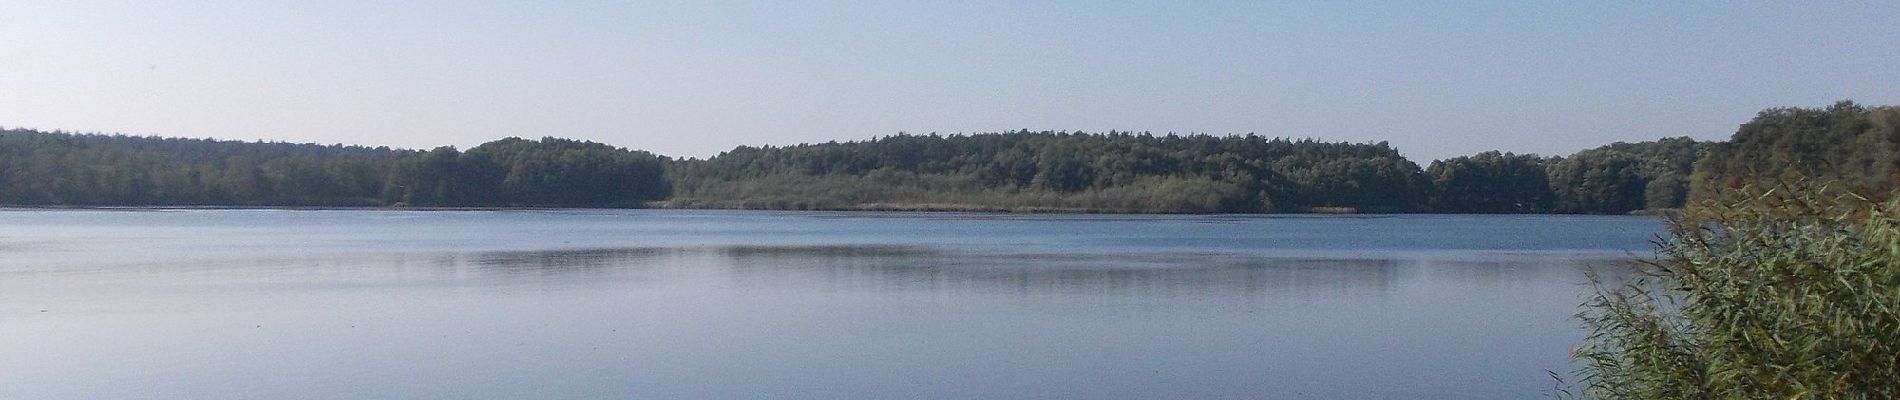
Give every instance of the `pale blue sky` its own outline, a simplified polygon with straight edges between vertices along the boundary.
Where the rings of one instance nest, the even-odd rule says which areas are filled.
[[[0,5],[0,126],[180,136],[424,147],[447,144],[465,147],[505,136],[582,138],[678,156],[709,156],[734,146],[862,139],[895,133],[1056,130],[1242,133],[1348,141],[1388,140],[1420,162],[1492,149],[1560,155],[1611,142],[1674,136],[1721,139],[1762,108],[1787,105],[1820,106],[1845,98],[1871,104],[1900,104],[1900,6],[1890,1],[1816,4],[1805,2],[1473,2],[1456,4],[1304,2],[676,2],[672,3],[550,2],[119,2],[12,1]]]

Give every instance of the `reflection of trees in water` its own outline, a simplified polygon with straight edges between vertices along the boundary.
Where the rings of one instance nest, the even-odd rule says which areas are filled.
[[[1433,281],[1502,284],[1570,279],[1583,284],[1584,271],[1594,272],[1608,282],[1619,282],[1635,273],[1627,259],[1524,255],[1474,259],[1334,258],[1292,258],[1223,253],[1056,253],[1034,254],[961,252],[926,246],[878,245],[808,245],[804,246],[647,247],[531,250],[460,253],[409,253],[270,258],[194,263],[188,272],[229,275],[234,273],[271,281],[317,278],[329,282],[461,282],[473,279],[520,283],[560,281],[579,285],[608,277],[653,283],[710,276],[749,288],[800,287],[837,291],[1004,292],[1027,294],[1091,294],[1161,296],[1205,294],[1290,295],[1309,298],[1382,295],[1407,282]],[[178,266],[168,266],[165,273],[179,274]]]
[[[1622,279],[1636,272],[1637,261],[1633,257],[1591,256],[1578,257],[1570,256],[1519,256],[1513,257],[1482,259],[1435,259],[1418,261],[1418,266],[1433,276],[1455,281],[1488,284],[1507,284],[1515,282],[1545,282],[1562,281],[1580,285],[1588,283],[1588,274],[1594,274],[1606,279]]]
[[[783,257],[824,257],[847,258],[882,257],[940,257],[946,253],[930,248],[915,246],[889,245],[812,245],[808,246],[728,246],[717,249],[721,254],[737,259]]]
[[[1082,293],[1155,295],[1213,293],[1377,294],[1387,291],[1401,262],[1388,259],[1327,259],[1254,257],[1223,254],[967,254],[915,248],[824,246],[802,247],[751,248],[720,253],[729,259],[734,279],[744,285],[770,286],[787,281],[815,284],[831,289],[888,291],[1009,291],[1023,293]]]
[[[1292,294],[1309,296],[1374,295],[1390,292],[1395,283],[1424,279],[1487,284],[1573,280],[1582,285],[1586,270],[1615,281],[1633,272],[1630,260],[1613,257],[1572,257],[1552,255],[1510,255],[1482,258],[1304,258],[1257,256],[1227,253],[1116,254],[1110,253],[1011,254],[949,251],[936,247],[893,245],[803,245],[781,246],[750,245],[715,247],[646,247],[484,252],[457,258],[457,262],[484,272],[515,276],[634,274],[648,277],[658,270],[701,269],[726,272],[733,282],[747,287],[804,286],[832,290],[896,291],[1005,291],[1023,293],[1084,293],[1162,295],[1207,293]]]
[[[480,267],[497,269],[516,272],[530,272],[553,274],[643,264],[674,251],[666,248],[597,248],[595,249],[571,249],[520,251],[502,251],[478,253],[469,258],[468,263]]]

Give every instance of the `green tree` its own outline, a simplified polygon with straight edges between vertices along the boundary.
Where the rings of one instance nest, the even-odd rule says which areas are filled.
[[[1698,159],[1709,149],[1709,144],[1686,138],[1669,138],[1656,141],[1636,143],[1618,143],[1579,152],[1547,165],[1552,192],[1556,195],[1553,211],[1567,213],[1621,214],[1644,209],[1656,210],[1682,207],[1688,196],[1688,180]]]
[[[1762,183],[1762,179],[1780,179],[1787,176],[1798,176],[1804,179],[1833,181],[1853,191],[1884,199],[1900,181],[1900,114],[1900,108],[1890,107],[1867,108],[1849,101],[1843,101],[1825,108],[1778,108],[1762,111],[1752,120],[1742,125],[1728,142],[1715,148],[1696,166],[1690,195],[1691,199],[1708,199],[1747,185]]]
[[[1546,159],[1533,155],[1521,155],[1491,151],[1469,156],[1433,162],[1426,172],[1432,179],[1432,210],[1446,212],[1483,213],[1533,213],[1550,211],[1556,195],[1552,192],[1546,169]]]

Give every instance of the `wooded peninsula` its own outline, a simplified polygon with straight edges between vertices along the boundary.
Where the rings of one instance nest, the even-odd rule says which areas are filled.
[[[445,146],[429,150],[69,133],[18,129],[0,130],[0,206],[560,207],[645,207],[834,210],[918,210],[1155,213],[1391,212],[1620,214],[1671,209],[1765,177],[1826,178],[1859,193],[1885,197],[1900,179],[1900,107],[1868,107],[1845,101],[1827,107],[1767,109],[1742,125],[1728,142],[1709,142],[1680,137],[1637,143],[1615,143],[1562,157],[1492,151],[1419,165],[1386,143],[1344,143],[1245,136],[1025,131],[964,135],[895,135],[865,141],[774,147],[742,147],[705,159],[679,159],[598,143],[555,138],[507,138],[463,150]]]

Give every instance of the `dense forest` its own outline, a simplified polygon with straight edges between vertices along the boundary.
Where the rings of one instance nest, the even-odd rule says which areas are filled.
[[[362,206],[433,207],[636,207],[1137,212],[1322,212],[1621,213],[1678,208],[1695,198],[1710,198],[1762,176],[1840,178],[1859,191],[1885,196],[1900,178],[1900,109],[1841,103],[1827,108],[1770,108],[1742,126],[1730,142],[1712,143],[1677,137],[1641,143],[1617,143],[1561,157],[1492,152],[1435,161],[1423,169],[1386,143],[1341,143],[1246,136],[1162,135],[1143,133],[1012,132],[968,135],[897,135],[865,141],[776,147],[742,147],[705,159],[673,159],[597,143],[554,138],[497,140],[462,151],[452,147],[425,150],[0,130],[0,206]]]
[[[643,152],[623,150],[602,144],[550,138],[537,141],[512,138],[484,144],[464,152],[448,147],[422,151],[350,146],[273,143],[51,133],[23,130],[0,130],[0,204],[35,206],[436,206],[636,206],[665,197],[670,187],[661,179],[665,159]]]
[[[1715,146],[1706,159],[1696,164],[1693,174],[1693,195],[1699,198],[1718,198],[1723,193],[1751,184],[1763,184],[1762,180],[1779,181],[1802,179],[1833,182],[1845,189],[1877,201],[1889,197],[1900,180],[1900,107],[1867,107],[1844,101],[1825,108],[1779,108],[1762,111],[1752,120],[1742,125],[1729,141]]]
[[[1160,136],[1125,133],[1016,132],[997,134],[941,136],[896,135],[863,142],[818,144],[776,148],[743,147],[708,159],[676,162],[676,205],[698,207],[785,208],[835,209],[905,205],[927,208],[1018,210],[1070,210],[1124,212],[1247,212],[1302,211],[1318,208],[1349,208],[1378,211],[1418,211],[1425,180],[1419,168],[1385,143],[1356,144],[1268,139],[1255,136]]]

